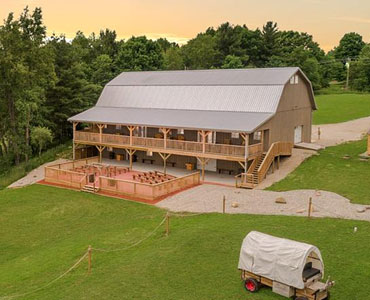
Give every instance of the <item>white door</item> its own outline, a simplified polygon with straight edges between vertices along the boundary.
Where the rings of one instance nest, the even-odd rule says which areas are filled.
[[[217,160],[215,159],[209,159],[208,163],[205,166],[205,170],[210,171],[216,172],[217,170]],[[197,163],[197,169],[200,170],[201,170],[201,164],[199,163]]]
[[[295,126],[294,135],[294,144],[297,144],[302,142],[302,132],[303,126],[297,126],[296,128]]]

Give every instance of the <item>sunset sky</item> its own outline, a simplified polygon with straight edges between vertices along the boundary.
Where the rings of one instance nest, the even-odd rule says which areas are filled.
[[[217,27],[221,23],[228,21],[233,24],[245,24],[252,29],[262,26],[266,21],[271,20],[277,22],[280,29],[285,30],[291,29],[310,33],[323,49],[329,50],[338,43],[344,33],[354,31],[361,34],[366,42],[370,42],[370,0],[266,0],[262,1],[242,0],[0,0],[0,16],[3,20],[11,11],[18,15],[27,4],[32,8],[39,6],[43,8],[44,21],[49,33],[64,34],[71,39],[77,30],[81,30],[87,35],[105,28],[114,29],[120,38],[127,38],[133,35],[146,35],[151,38],[166,37],[170,40],[182,43],[211,26]]]

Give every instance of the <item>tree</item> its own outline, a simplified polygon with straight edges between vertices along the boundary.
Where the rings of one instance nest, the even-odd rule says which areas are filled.
[[[182,49],[177,46],[173,46],[175,47],[171,47],[163,54],[164,58],[164,69],[169,70],[183,70],[184,68],[184,62],[181,50]]]
[[[357,33],[353,32],[349,33],[346,33],[342,38],[340,41],[339,46],[334,49],[334,55],[336,59],[341,59],[344,61],[348,59],[349,58],[355,59],[361,52],[365,44],[361,35]]]
[[[263,45],[261,50],[262,58],[266,63],[269,59],[269,58],[275,55],[279,55],[278,39],[279,35],[279,31],[276,23],[269,21],[263,27],[262,33]]]
[[[53,131],[56,139],[61,142],[70,138],[72,130],[71,124],[66,120],[71,116],[89,108],[95,104],[102,89],[101,85],[95,84],[90,82],[86,73],[85,63],[81,61],[79,54],[75,47],[66,41],[64,37],[54,37],[49,40],[48,47],[53,51],[55,58],[55,69],[57,77],[57,83],[52,87],[47,90],[47,97],[45,105],[42,108],[42,113],[46,116],[44,121],[41,125],[46,126]]]
[[[48,143],[51,143],[53,138],[51,130],[45,127],[34,127],[31,132],[31,143],[36,147],[39,149],[39,156],[40,156],[42,151]]]
[[[190,40],[187,44],[182,47],[182,50],[184,57],[185,66],[190,69],[208,69],[213,67],[216,63],[218,55],[218,51],[216,50],[216,46],[215,41],[213,37],[207,34],[200,34],[194,39]]]
[[[54,84],[55,80],[55,76],[53,64],[53,55],[45,45],[46,31],[42,21],[42,13],[40,8],[36,8],[31,14],[26,6],[19,19],[15,19],[11,12],[0,28],[0,99],[7,112],[0,121],[6,123],[5,132],[1,133],[2,139],[8,140],[8,146],[14,154],[16,164],[19,163],[22,153],[27,161],[30,152],[29,143],[29,128],[33,122],[37,122],[40,117],[39,113],[39,109],[45,101],[45,90]]]
[[[223,69],[234,69],[243,68],[243,64],[241,58],[233,55],[230,55],[226,56],[225,60],[222,66]]]
[[[370,44],[367,44],[362,50],[360,54],[359,58],[357,62],[351,64],[350,83],[351,88],[361,91],[370,91]]]
[[[155,42],[146,38],[144,35],[140,37],[132,37],[126,42],[122,44],[118,52],[117,58],[115,64],[118,73],[119,73],[125,70],[146,71],[144,70],[157,70],[162,69],[163,65],[163,57],[161,49],[159,45]]]
[[[112,79],[113,79],[114,74],[113,69],[113,62],[109,55],[105,54],[98,56],[92,63],[91,67],[92,71],[91,76],[91,81],[95,84],[99,85],[103,87],[106,83]]]

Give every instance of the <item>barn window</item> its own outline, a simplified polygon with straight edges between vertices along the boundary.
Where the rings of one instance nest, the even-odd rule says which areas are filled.
[[[232,132],[231,134],[231,138],[233,138],[238,139],[239,137],[239,133],[237,132]]]
[[[294,77],[294,83],[297,84],[298,84],[299,77],[300,76],[296,75]]]
[[[294,84],[295,80],[293,75],[290,79],[290,84]]]
[[[254,140],[260,141],[261,139],[261,131],[257,131],[259,132],[254,132],[253,137]]]
[[[179,128],[177,131],[178,134],[184,134],[184,129],[183,128]]]

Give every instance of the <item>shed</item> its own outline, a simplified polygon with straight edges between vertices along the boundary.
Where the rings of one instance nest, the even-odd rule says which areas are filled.
[[[251,231],[244,239],[241,248],[238,268],[270,279],[302,290],[306,286],[302,276],[306,263],[311,263],[315,268],[320,270],[323,276],[324,270],[324,266],[320,252],[318,248],[312,245],[291,240],[275,237],[255,231]]]

